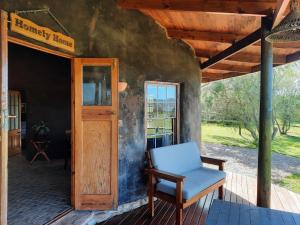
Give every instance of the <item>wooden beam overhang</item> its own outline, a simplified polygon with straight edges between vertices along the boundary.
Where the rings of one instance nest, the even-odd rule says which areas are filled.
[[[221,14],[235,14],[251,16],[264,16],[271,15],[274,8],[274,2],[266,1],[251,1],[247,0],[243,1],[237,0],[200,0],[170,0],[166,1],[162,0],[119,0],[118,5],[123,8],[129,9],[152,10],[161,10],[184,11],[191,11]]]
[[[240,35],[232,33],[218,32],[205,31],[195,30],[191,30],[173,29],[169,28],[171,29],[167,29],[168,35],[168,36],[172,38],[184,40],[189,41],[189,40],[194,41],[204,41],[221,43],[228,44],[233,44],[245,37],[245,35]],[[300,42],[296,43],[277,43],[273,44],[273,48],[276,49],[284,48],[285,49],[291,49],[300,48]],[[262,45],[261,44],[260,41],[257,42],[252,45],[258,46]]]
[[[251,66],[237,65],[232,65],[223,63],[220,63],[216,64],[208,68],[211,69],[220,70],[224,71],[233,72],[246,73],[250,73],[252,72],[252,68]],[[208,69],[204,69],[204,71],[206,70]]]
[[[206,72],[202,72],[202,82],[208,82],[213,81],[235,77],[244,75],[244,73],[231,72],[227,73],[216,73]]]
[[[250,67],[256,66],[256,65],[260,63],[251,62],[247,61],[247,62],[236,61],[232,61],[228,59],[224,60],[223,59],[221,63],[223,64],[232,65],[238,65]],[[201,62],[203,62],[209,59],[209,58],[204,57],[200,57],[199,60]]]
[[[203,70],[203,72],[207,72],[213,74],[220,74],[218,75],[229,73],[240,73],[246,75],[244,74],[248,74],[249,73],[239,72],[234,72],[226,70],[216,69],[206,68],[208,69]]]
[[[259,29],[257,30],[246,37],[242,39],[228,48],[216,55],[211,58],[205,62],[201,64],[200,65],[201,69],[204,69],[213,65],[219,62],[220,61],[230,57],[231,56],[237,53],[247,47],[255,43],[260,40],[261,36],[261,29]]]
[[[229,57],[224,60],[219,60],[222,61],[233,61],[238,62],[251,63],[260,64],[260,57],[261,57],[259,53],[247,53],[239,52]],[[201,50],[197,49],[196,52],[196,56],[199,57],[206,58],[210,58],[211,55],[218,54],[214,51],[207,50],[205,49]],[[282,55],[274,55],[274,64],[285,64],[286,62],[286,57]]]
[[[277,4],[275,13],[274,14],[273,23],[272,28],[273,28],[280,23],[280,22],[284,17],[285,13],[287,10],[290,4],[291,0],[277,0]]]
[[[299,51],[295,53],[287,56],[286,58],[286,62],[289,63],[299,60],[300,60],[300,51]]]

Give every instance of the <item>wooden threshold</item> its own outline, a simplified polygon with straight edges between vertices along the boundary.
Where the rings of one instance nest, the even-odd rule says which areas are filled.
[[[49,221],[44,224],[45,225],[51,225],[53,224],[68,214],[73,211],[74,211],[74,208],[70,208],[68,209],[67,209],[63,211],[55,217]]]
[[[10,36],[8,36],[8,42],[12,43],[26,47],[33,49],[50,54],[65,58],[70,59],[74,58],[76,56],[71,54],[61,52],[61,51],[49,49],[50,48],[40,46],[18,38]]]

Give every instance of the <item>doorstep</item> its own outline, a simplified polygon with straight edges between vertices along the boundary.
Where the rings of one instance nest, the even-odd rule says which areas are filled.
[[[148,203],[148,199],[147,197],[137,201],[120,205],[117,210],[99,211],[78,211],[74,210],[65,215],[54,222],[50,224],[54,225],[94,225],[98,223],[102,222],[110,218],[138,208]]]

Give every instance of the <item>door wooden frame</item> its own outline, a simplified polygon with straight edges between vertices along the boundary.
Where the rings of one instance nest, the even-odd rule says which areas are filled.
[[[0,165],[0,225],[7,225],[7,202],[8,188],[7,184],[8,176],[8,170],[7,166],[8,158],[8,129],[7,125],[8,117],[8,98],[7,100],[8,94],[8,26],[7,28],[8,15],[6,11],[0,10],[0,87],[1,111],[1,134]]]
[[[75,54],[71,54],[58,50],[54,50],[47,47],[41,46],[19,38],[15,37],[8,33],[8,13],[0,9],[0,22],[5,25],[0,27],[0,69],[1,73],[5,75],[0,86],[0,89],[8,91],[8,43],[11,43],[26,47],[46,53],[65,58],[70,60],[71,72],[70,76],[71,76],[71,140],[71,197],[71,205],[74,209],[75,203],[74,183],[75,181],[74,176],[75,164],[74,160],[75,144],[75,107],[74,102],[75,102],[74,69],[73,63],[76,56]],[[7,141],[1,141],[0,164],[0,204],[0,225],[7,225],[7,202],[8,192],[7,181],[8,177],[7,176],[8,170],[7,166],[8,156],[7,136],[8,132],[6,128],[6,132],[4,132],[2,137]],[[115,207],[118,203],[118,183],[116,183],[116,192]],[[7,107],[7,99],[0,99],[6,103]],[[8,110],[5,111],[7,117]],[[118,168],[116,172],[118,175]],[[2,79],[1,75],[0,79]]]
[[[36,50],[46,53],[54,55],[65,58],[70,59],[75,58],[76,56],[72,54],[65,53],[57,50],[55,50],[45,47],[35,44],[29,42],[21,39],[19,38],[14,37],[8,34],[8,42],[11,43],[12,43],[26,47]]]
[[[74,152],[74,145],[73,143],[74,139],[73,135],[74,121],[74,103],[73,95],[74,89],[72,79],[73,79],[72,66],[72,59],[76,57],[76,55],[63,52],[64,51],[55,50],[35,44],[25,40],[12,36],[8,32],[8,13],[5,11],[0,9],[0,24],[1,22],[0,31],[0,79],[2,79],[0,83],[0,93],[4,91],[7,93],[6,96],[8,95],[8,43],[12,43],[42,52],[65,58],[70,60],[71,71],[70,75],[71,79],[71,131],[71,167],[74,165],[72,160]],[[0,154],[0,225],[7,225],[7,209],[8,187],[7,181],[8,179],[8,169],[7,165],[8,159],[8,127],[6,126],[2,135]],[[3,124],[3,118],[8,117],[8,109],[7,107],[8,99],[3,99],[1,95],[2,107],[4,102],[7,109],[2,112],[1,119],[1,124]],[[73,185],[71,185],[71,206],[74,206],[72,197],[72,193]],[[71,178],[71,184],[73,181]]]

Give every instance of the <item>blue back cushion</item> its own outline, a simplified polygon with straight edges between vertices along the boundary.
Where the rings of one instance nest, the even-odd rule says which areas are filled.
[[[200,152],[196,143],[194,142],[185,143],[152,149],[150,151],[153,164],[156,169],[176,174],[180,175],[185,172],[199,168],[202,164],[200,156]]]

